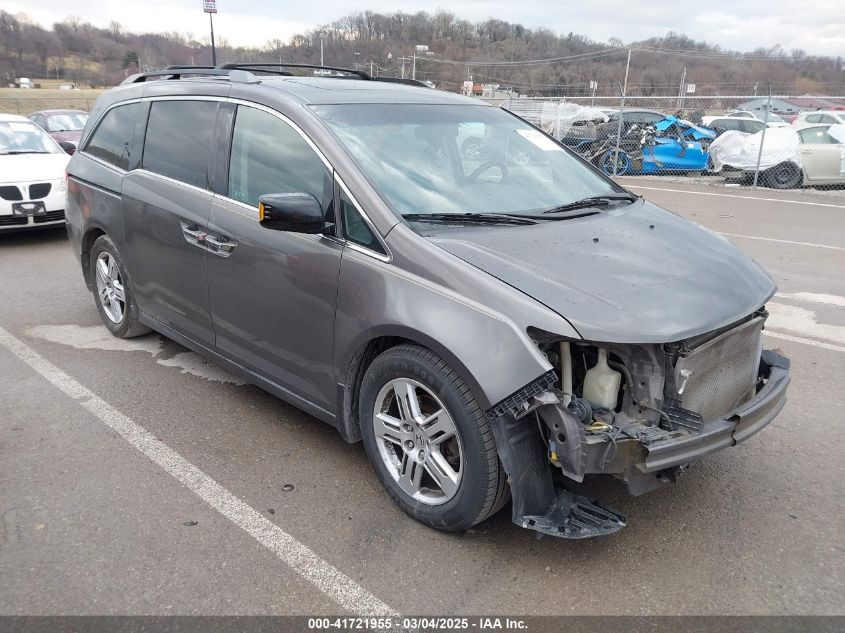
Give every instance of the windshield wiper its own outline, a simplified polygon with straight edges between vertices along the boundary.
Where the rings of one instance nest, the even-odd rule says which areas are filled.
[[[633,203],[639,199],[636,195],[621,193],[619,194],[611,194],[600,196],[589,197],[566,204],[557,206],[542,212],[544,214],[558,213],[586,208],[606,206],[616,200],[626,200]]]
[[[7,155],[12,155],[33,154],[47,154],[52,153],[47,151],[23,150],[12,150],[10,151],[2,152],[2,154]]]
[[[459,224],[469,223],[486,224],[500,224],[525,225],[536,224],[537,221],[525,216],[506,214],[462,213],[423,213],[419,214],[414,213],[410,214],[403,214],[403,218],[413,221],[434,222],[441,222]]]

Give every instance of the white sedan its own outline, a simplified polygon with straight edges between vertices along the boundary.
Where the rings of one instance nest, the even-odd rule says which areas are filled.
[[[759,160],[760,170],[760,180],[764,186],[782,189],[802,186],[833,185],[845,184],[845,124],[830,125],[806,125],[800,128],[786,127],[768,129],[764,139],[762,132],[751,135],[736,131],[725,132],[710,145],[709,152],[714,172],[723,172],[726,177],[751,177]],[[764,148],[760,152],[761,142]]]
[[[65,170],[70,157],[55,140],[29,119],[15,115],[0,114],[0,231],[65,224]]]
[[[815,125],[824,124],[830,125],[839,124],[845,124],[845,111],[820,111],[806,111],[799,114],[793,122],[794,126],[801,128],[805,127],[809,124]]]
[[[805,184],[836,185],[845,183],[845,124],[825,125],[815,125],[809,124],[799,128],[801,162],[803,166]]]

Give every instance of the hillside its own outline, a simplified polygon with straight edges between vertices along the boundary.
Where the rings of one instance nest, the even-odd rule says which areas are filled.
[[[634,46],[629,81],[629,95],[675,95],[685,67],[688,80],[696,82],[699,94],[721,95],[762,93],[769,86],[778,94],[845,93],[845,60],[811,57],[803,51],[783,51],[780,46],[743,53],[729,51],[673,33],[639,43],[597,42],[578,34],[558,34],[548,29],[533,29],[494,19],[474,24],[444,11],[433,14],[422,12],[416,14],[356,12],[329,24],[294,36],[290,41],[273,40],[260,48],[236,48],[218,42],[218,60],[320,63],[320,31],[324,39],[324,55],[326,64],[360,67],[377,74],[400,76],[404,63],[406,76],[410,76],[417,44],[429,47],[416,58],[416,78],[434,81],[442,88],[455,91],[470,75],[476,83],[499,83],[521,92],[540,95],[587,95],[590,81],[598,82],[597,95],[617,94],[624,75],[627,46]],[[46,29],[23,16],[0,11],[0,75],[6,85],[19,77],[47,78],[84,87],[113,85],[140,68],[160,68],[170,64],[211,64],[210,44],[175,33],[129,33],[116,21],[101,29],[73,16]],[[547,60],[526,64],[526,60]]]

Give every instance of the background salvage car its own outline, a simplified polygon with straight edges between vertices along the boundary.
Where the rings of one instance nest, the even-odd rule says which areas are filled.
[[[785,189],[809,185],[833,185],[845,183],[845,124],[823,125],[805,124],[801,126],[767,129],[765,139],[762,132],[752,135],[739,132],[726,132],[711,144],[710,151],[714,171],[720,172],[727,177],[747,179],[752,178],[752,172],[760,161],[762,183],[774,188]]]
[[[78,146],[83,130],[88,119],[88,112],[76,110],[44,110],[28,115],[30,119],[51,135],[56,141],[60,143],[67,153],[72,154]]]

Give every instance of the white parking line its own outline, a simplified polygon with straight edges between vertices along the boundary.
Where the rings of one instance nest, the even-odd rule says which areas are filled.
[[[824,342],[807,339],[769,330],[765,330],[764,334],[769,337],[776,338],[792,342],[804,344],[824,349],[845,353],[845,346],[841,346]]]
[[[805,242],[787,240],[754,236],[726,233],[719,233],[720,235],[745,239],[765,241],[772,242],[776,242],[795,245],[813,247],[841,251],[845,251],[845,247]]]
[[[0,326],[0,343],[27,365],[121,436],[134,447],[184,485],[221,514],[246,532],[323,593],[345,609],[360,615],[396,615],[397,612],[319,556],[309,548],[281,529],[187,460],[70,376]]]
[[[748,200],[753,200],[777,202],[793,204],[837,208],[845,209],[845,205],[794,200],[741,195],[710,192],[705,192],[652,187],[625,183],[626,187],[647,190],[710,196],[736,198]]]
[[[776,297],[780,298],[791,299],[806,302],[823,304],[841,307],[845,307],[845,297],[836,295],[814,293],[802,292],[796,293],[776,293]]]

